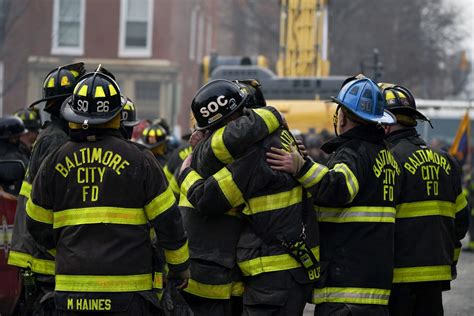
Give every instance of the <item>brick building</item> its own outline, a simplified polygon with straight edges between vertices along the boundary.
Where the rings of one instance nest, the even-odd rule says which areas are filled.
[[[86,62],[88,70],[92,70],[100,63],[115,74],[123,93],[137,103],[140,118],[163,117],[187,131],[189,124],[189,107],[192,97],[199,85],[199,64],[203,56],[214,50],[216,46],[219,1],[215,0],[12,0],[0,0],[0,114],[9,114],[41,96],[41,82],[48,71],[60,64],[78,61]]]

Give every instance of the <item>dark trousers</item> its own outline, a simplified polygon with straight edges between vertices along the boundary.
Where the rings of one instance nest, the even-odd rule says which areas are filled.
[[[316,306],[314,314],[316,316],[390,316],[389,311],[387,306],[380,305],[360,304],[331,303],[323,303]]]
[[[301,284],[297,282],[289,271],[280,271],[265,273],[252,277],[244,278],[245,288],[243,296],[243,311],[242,315],[247,316],[257,316],[270,315],[275,316],[298,315],[302,315],[304,308],[312,293],[313,283],[305,284]]]
[[[231,297],[231,299],[211,299],[203,298],[183,291],[182,295],[193,312],[195,316],[219,316],[223,315],[236,316],[240,316],[242,311],[242,299],[239,297]]]
[[[404,283],[393,284],[390,297],[389,306],[391,316],[440,316],[444,315],[442,300],[442,291],[444,282],[438,281],[432,282]]]

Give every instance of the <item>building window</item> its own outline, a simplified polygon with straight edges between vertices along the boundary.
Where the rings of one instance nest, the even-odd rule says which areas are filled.
[[[137,80],[135,83],[135,100],[140,108],[139,112],[140,117],[154,118],[158,117],[162,114],[160,108],[161,85],[161,81],[151,81]]]
[[[119,57],[151,57],[151,49],[153,17],[153,0],[121,0],[121,17],[120,22]]]
[[[53,15],[52,53],[52,54],[63,55],[83,55],[84,49],[84,30],[85,8],[85,0],[54,0]]]

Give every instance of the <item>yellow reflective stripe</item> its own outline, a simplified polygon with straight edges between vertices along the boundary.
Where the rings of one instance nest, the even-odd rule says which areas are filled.
[[[56,212],[54,215],[54,223],[53,227],[56,229],[61,227],[88,224],[96,224],[100,223],[115,224],[142,225],[148,223],[142,208],[123,208],[103,206],[101,207],[95,207],[71,209]]]
[[[214,132],[214,133],[211,137],[211,147],[213,151],[214,154],[218,160],[224,164],[228,164],[232,162],[233,158],[226,146],[224,142],[223,135],[224,132],[226,127],[225,126]]]
[[[315,207],[319,221],[322,222],[342,223],[357,222],[372,222],[395,223],[396,210],[392,207],[366,206],[353,206],[355,207],[343,208]]]
[[[387,305],[389,300],[390,290],[383,289],[369,288],[359,288],[349,287],[345,288],[333,287],[326,287],[328,288],[316,289],[313,292],[313,303],[317,304],[326,303],[343,303],[364,304],[368,304]]]
[[[56,284],[55,289],[56,291],[77,292],[125,292],[146,291],[152,289],[152,274],[141,274],[139,275],[116,275],[110,276],[88,275],[56,275]]]
[[[464,209],[468,204],[466,196],[467,195],[463,192],[457,196],[455,204],[456,204],[456,213],[457,213]]]
[[[163,168],[163,170],[165,175],[169,183],[169,185],[171,189],[175,195],[179,194],[179,187],[175,177],[174,176],[169,169],[167,165]]]
[[[193,279],[189,279],[188,284],[185,291],[191,294],[201,297],[211,299],[229,299],[231,295],[232,283],[221,285],[215,285],[200,283]]]
[[[461,250],[461,248],[455,248],[454,251],[453,261],[457,262],[459,259],[460,254]]]
[[[190,187],[192,186],[198,181],[202,179],[203,179],[196,171],[192,170],[186,175],[186,176],[181,185],[181,192],[183,192],[186,196]]]
[[[189,201],[184,193],[181,193],[179,197],[179,201],[178,205],[179,207],[194,208],[194,207]]]
[[[213,175],[213,176],[226,198],[229,203],[233,208],[240,205],[244,203],[244,199],[242,193],[233,179],[231,172],[225,167]]]
[[[350,199],[349,202],[352,202],[359,190],[359,186],[358,181],[354,174],[353,173],[347,165],[343,163],[340,163],[335,165],[332,171],[336,172],[340,172],[344,174],[346,180],[346,184],[350,195]]]
[[[456,208],[454,203],[446,201],[434,200],[429,201],[425,201],[404,203],[397,205],[397,211],[396,218],[409,218],[425,216],[444,216],[454,218]]]
[[[279,128],[280,124],[280,123],[277,118],[270,110],[264,108],[260,108],[258,109],[252,109],[257,115],[263,119],[267,127],[269,135],[275,131]]]
[[[42,274],[53,275],[55,274],[55,262],[51,260],[34,258],[32,255],[12,250],[10,250],[8,257],[8,264],[11,265],[23,268],[30,268],[33,272]]]
[[[173,176],[173,175],[170,171],[167,165],[165,165],[165,168],[164,166],[163,171],[167,180],[170,181],[170,180]]]
[[[279,209],[283,209],[289,207],[302,201],[302,186],[298,186],[289,191],[268,195],[258,197],[249,199],[247,204],[243,211],[243,214],[250,215],[262,212],[270,211]]]
[[[415,267],[399,268],[395,268],[394,270],[393,283],[410,283],[415,282],[436,281],[451,280],[451,267],[448,265],[443,265],[439,266],[427,266]]]
[[[176,199],[169,185],[164,192],[160,194],[145,206],[145,212],[148,219],[152,220],[166,211],[172,207],[176,203]]]
[[[163,274],[160,272],[156,272],[154,273],[153,284],[153,288],[158,289],[162,289],[163,287]]]
[[[287,254],[281,254],[279,255],[260,257],[240,262],[238,264],[244,276],[250,276],[257,275],[262,273],[287,270],[300,267],[301,266],[291,255]],[[310,249],[319,261],[319,246]]]
[[[244,289],[244,285],[243,282],[234,282],[232,283],[231,296],[243,296]]]
[[[322,178],[326,175],[329,170],[328,168],[323,165],[316,163],[314,163],[306,173],[301,177],[297,179],[305,188],[309,188],[315,185],[320,182]]]
[[[189,259],[189,257],[188,240],[184,245],[179,248],[175,250],[164,249],[165,258],[167,263],[176,265],[181,264],[185,262]]]
[[[57,252],[56,249],[57,248],[55,248],[47,250],[48,253],[54,257],[56,257]]]
[[[23,196],[24,196],[29,199],[31,194],[32,186],[31,184],[26,181],[23,181],[22,184],[19,194]]]
[[[26,206],[26,211],[29,217],[38,222],[41,222],[47,224],[53,224],[53,211],[51,210],[46,209],[33,203],[32,199],[28,199]]]

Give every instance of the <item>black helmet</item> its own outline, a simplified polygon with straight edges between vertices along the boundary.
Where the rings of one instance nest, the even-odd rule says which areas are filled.
[[[388,111],[396,115],[405,115],[410,117],[416,120],[430,121],[428,118],[416,109],[416,104],[415,99],[412,93],[406,88],[402,86],[388,83],[379,83],[378,85],[382,91],[384,97],[386,101]]]
[[[232,81],[221,79],[211,81],[199,89],[195,95],[192,102],[191,107],[196,123],[196,129],[200,130],[208,128],[216,124],[229,116],[244,105],[245,105],[248,95],[245,89],[244,89]]]
[[[168,135],[165,128],[159,124],[152,124],[144,129],[142,133],[142,139],[143,143],[147,148],[151,149],[155,148],[164,143],[168,140]]]
[[[14,115],[20,118],[23,122],[26,129],[30,131],[35,131],[41,128],[41,120],[38,112],[34,109],[21,109],[14,113]]]
[[[120,90],[117,84],[111,77],[100,72],[87,73],[82,77],[74,89],[73,95],[64,101],[61,110],[62,115],[67,121],[75,123],[83,124],[83,128],[87,128],[88,125],[97,125],[106,123],[113,119],[116,115],[120,113],[125,103],[125,99],[122,100]]]
[[[5,117],[1,117],[0,120],[0,139],[7,139],[11,137],[12,136],[21,134],[25,131],[25,127],[23,121],[19,118],[15,116],[7,116]]]
[[[263,94],[262,87],[259,81],[255,79],[247,79],[243,80],[232,80],[237,84],[243,89],[247,91],[248,96],[247,101],[245,105],[248,108],[257,108],[266,106],[266,101]]]
[[[46,77],[43,83],[43,98],[34,102],[29,106],[30,108],[39,103],[50,100],[65,98],[71,95],[75,86],[79,79],[85,72],[84,63],[81,62],[72,64],[61,66],[56,69],[52,70]]]
[[[137,120],[136,107],[133,101],[127,97],[122,95],[122,103],[126,103],[125,104],[121,112],[121,124],[124,126],[129,127],[133,127],[135,126],[140,122]]]

